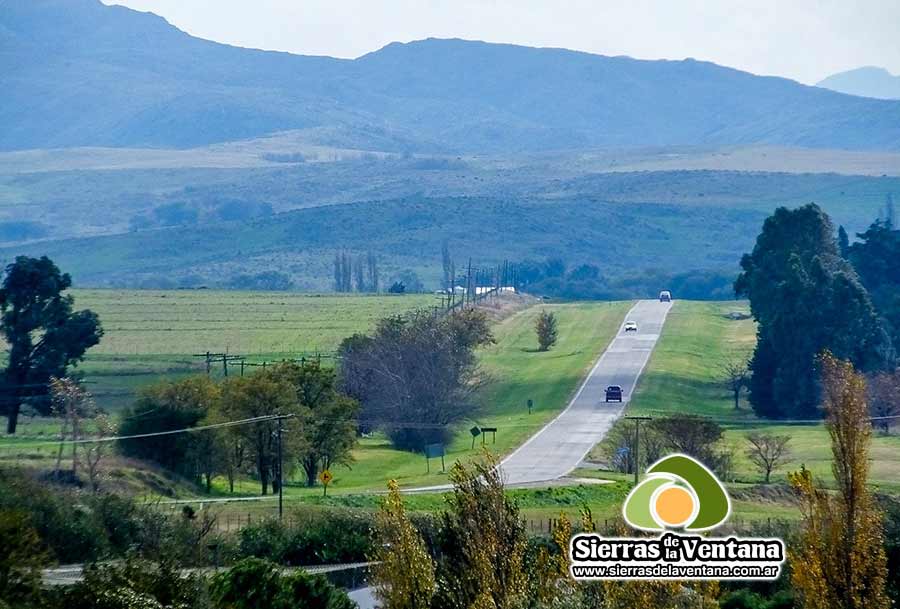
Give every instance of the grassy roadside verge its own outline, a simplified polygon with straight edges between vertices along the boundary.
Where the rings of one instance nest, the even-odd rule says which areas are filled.
[[[756,418],[746,401],[735,411],[729,391],[720,383],[720,363],[733,354],[749,353],[755,343],[755,325],[751,319],[739,319],[749,310],[745,302],[700,302],[678,301],[670,313],[659,342],[648,364],[629,409],[630,414],[658,416],[673,412],[695,413],[713,418],[725,428],[725,439],[734,451],[736,490],[742,484],[759,484],[763,478],[746,456],[746,433],[761,430],[791,437],[792,458],[788,464],[773,474],[773,482],[784,482],[788,471],[798,469],[802,463],[827,484],[831,479],[830,437],[822,424],[802,425],[775,424]],[[873,439],[871,481],[883,491],[900,493],[900,436],[876,434]],[[767,513],[782,511],[784,506],[776,502],[752,501],[736,502],[738,511]],[[601,460],[596,448],[591,454],[592,459]]]
[[[495,444],[489,437],[485,446],[495,454],[507,454],[555,416],[565,405],[595,361],[613,338],[632,302],[596,302],[534,306],[500,322],[494,329],[496,344],[482,350],[480,357],[481,366],[494,382],[483,392],[481,414],[462,425],[447,450],[445,462],[448,469],[457,460],[467,460],[481,452],[481,438],[477,439],[474,451],[468,428],[475,424],[498,428]],[[395,479],[404,487],[447,484],[447,474],[440,472],[440,460],[432,460],[430,473],[426,473],[426,462],[422,455],[393,449],[385,438],[377,436],[362,440],[354,455],[355,461],[350,468],[337,467],[328,493],[337,494],[384,490],[388,480]],[[559,320],[559,337],[557,345],[549,352],[542,353],[535,351],[534,321],[542,308],[556,313]],[[287,484],[285,491],[288,495],[316,497],[322,493],[322,488],[308,489],[302,485],[299,481]],[[247,480],[235,490],[243,494],[258,493],[258,484]],[[533,399],[533,412],[528,414],[527,401]],[[225,490],[220,482],[217,489],[220,494]]]

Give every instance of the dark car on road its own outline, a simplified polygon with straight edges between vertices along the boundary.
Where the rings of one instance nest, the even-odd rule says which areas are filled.
[[[611,385],[606,388],[605,393],[605,401],[608,402],[614,402],[612,401],[622,402],[622,388],[617,385]]]

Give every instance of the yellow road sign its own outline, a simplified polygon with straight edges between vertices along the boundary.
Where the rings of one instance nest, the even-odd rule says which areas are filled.
[[[330,471],[326,469],[327,470],[323,470],[319,476],[320,481],[326,486],[330,483],[333,478],[333,476]]]

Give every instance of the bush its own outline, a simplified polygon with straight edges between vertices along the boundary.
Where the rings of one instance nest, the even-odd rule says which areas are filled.
[[[205,609],[209,607],[204,579],[198,576],[184,576],[175,564],[167,561],[160,564],[139,560],[128,560],[122,565],[89,565],[84,572],[84,578],[81,582],[49,595],[47,606],[56,609],[187,609]]]
[[[25,513],[42,541],[57,561],[73,563],[96,559],[104,553],[107,547],[105,531],[88,504],[92,497],[75,491],[44,486],[17,471],[0,470],[0,510],[13,510]]]
[[[244,557],[264,558],[282,564],[297,566],[367,561],[372,549],[374,520],[371,512],[360,510],[303,508],[294,513],[298,526],[288,527],[275,520],[269,520],[257,525],[243,528],[239,533],[238,555]]]
[[[298,607],[306,607],[312,609],[352,609],[356,606],[345,593],[335,588],[322,576],[298,572],[283,576],[276,565],[268,561],[252,558],[247,558],[238,563],[228,571],[214,577],[210,587],[210,593],[217,607],[232,609],[292,609]]]
[[[219,400],[220,390],[214,381],[203,374],[174,382],[162,381],[142,389],[134,405],[124,413],[118,432],[124,436],[168,431],[196,426]],[[196,443],[196,438],[190,434],[175,434],[124,440],[120,440],[117,445],[124,455],[139,459],[152,461],[169,470],[196,477],[196,459],[191,458],[191,449]]]
[[[181,519],[172,521],[156,510],[138,505],[128,498],[103,493],[93,494],[37,482],[20,472],[0,469],[0,513],[16,511],[26,514],[32,526],[49,552],[47,562],[53,559],[61,563],[82,563],[134,553],[142,558],[178,560],[184,562],[202,561],[205,557],[203,521]]]
[[[724,594],[719,602],[720,609],[792,609],[794,606],[794,599],[792,593],[787,590],[780,590],[768,597],[744,588],[743,588]]]
[[[41,579],[41,567],[46,561],[38,534],[32,526],[27,514],[20,511],[0,511],[0,585],[0,604],[7,602],[15,606],[26,603],[38,595]]]

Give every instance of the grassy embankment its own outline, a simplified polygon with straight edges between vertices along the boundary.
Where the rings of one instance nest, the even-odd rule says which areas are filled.
[[[722,302],[714,303],[678,301],[670,314],[661,338],[644,373],[634,398],[628,409],[629,414],[659,416],[674,412],[696,413],[713,418],[725,427],[725,440],[734,451],[735,473],[732,488],[736,514],[746,518],[793,515],[795,510],[778,498],[778,492],[771,498],[757,488],[764,478],[747,458],[746,434],[761,430],[791,437],[791,460],[773,474],[773,482],[785,482],[787,473],[804,465],[826,484],[832,482],[830,440],[823,424],[774,424],[757,418],[743,396],[740,410],[735,410],[730,393],[721,382],[721,362],[734,355],[749,354],[755,343],[755,325],[752,319],[732,319],[728,314],[749,312],[745,302]],[[900,492],[900,436],[876,433],[873,440],[871,482],[883,491]],[[591,452],[594,459],[601,460],[600,451]]]

